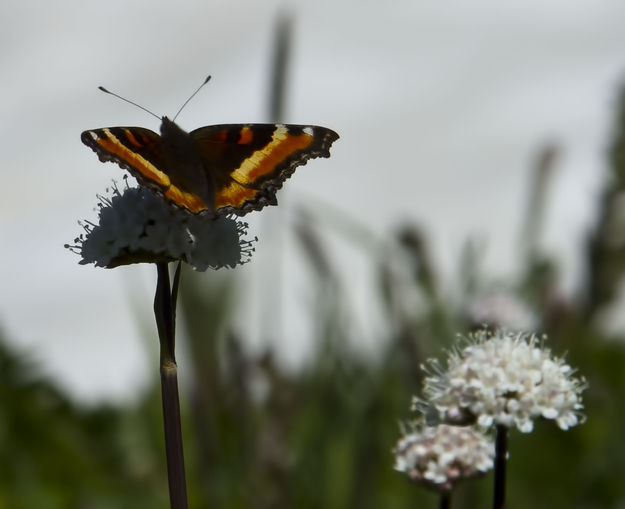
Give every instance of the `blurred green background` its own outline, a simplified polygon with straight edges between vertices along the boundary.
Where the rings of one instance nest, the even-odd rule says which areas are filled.
[[[345,290],[339,283],[339,269],[319,234],[320,223],[313,210],[301,215],[295,230],[316,285],[310,311],[317,348],[302,370],[285,372],[275,361],[272,350],[256,356],[245,352],[245,340],[232,334],[230,325],[239,319],[234,308],[241,289],[234,283],[233,272],[196,274],[188,270],[183,273],[177,326],[188,331],[180,340],[189,354],[181,370],[184,437],[191,507],[234,508],[393,508],[436,507],[436,496],[413,485],[393,469],[392,449],[399,436],[399,422],[410,418],[410,397],[420,391],[420,363],[452,343],[455,335],[476,325],[470,304],[494,288],[525,304],[536,320],[535,330],[549,334],[548,345],[556,355],[567,354],[567,359],[591,384],[584,397],[588,422],[565,433],[549,423],[540,423],[532,434],[511,433],[509,472],[509,507],[556,507],[579,508],[624,507],[625,439],[620,427],[625,408],[621,401],[625,388],[624,340],[602,327],[604,310],[618,304],[620,284],[625,270],[625,233],[622,204],[625,188],[625,99],[616,112],[610,152],[611,173],[601,197],[599,217],[585,246],[585,284],[575,300],[563,300],[554,289],[559,267],[533,247],[541,210],[549,198],[548,185],[553,149],[548,147],[537,159],[524,234],[525,258],[516,281],[491,281],[479,263],[479,250],[470,244],[460,256],[455,296],[445,295],[440,286],[436,261],[428,258],[428,241],[414,224],[399,226],[392,244],[354,234],[376,268],[378,308],[388,327],[375,356],[364,355],[348,343],[348,333],[355,325],[343,306]],[[167,508],[168,504],[156,359],[152,387],[134,404],[85,408],[76,405],[27,359],[14,353],[1,341],[0,354],[0,508]],[[485,507],[490,502],[490,476],[462,486],[454,498],[454,507]],[[500,307],[489,311],[505,322],[506,311]]]

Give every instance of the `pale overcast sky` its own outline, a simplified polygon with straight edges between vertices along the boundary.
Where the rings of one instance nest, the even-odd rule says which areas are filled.
[[[5,189],[0,204],[2,246],[0,324],[12,345],[28,352],[80,399],[125,397],[141,387],[154,367],[148,364],[145,344],[140,332],[150,325],[154,271],[139,266],[110,271],[77,265],[77,258],[61,247],[79,234],[77,219],[94,217],[95,195],[124,173],[113,164],[102,165],[78,137],[84,129],[115,125],[138,125],[158,130],[158,121],[141,111],[96,90],[101,84],[163,115],[171,115],[209,72],[213,79],[177,119],[186,130],[213,123],[266,121],[267,71],[276,16],[284,6],[291,10],[296,24],[286,121],[326,125],[341,134],[330,159],[313,161],[298,170],[279,196],[286,217],[298,202],[326,203],[355,217],[383,239],[402,221],[418,221],[432,238],[437,263],[448,272],[454,269],[460,248],[472,236],[487,241],[485,269],[504,276],[514,268],[521,215],[524,210],[529,171],[538,149],[549,141],[560,146],[542,246],[564,263],[566,289],[574,288],[580,242],[592,221],[596,197],[605,174],[604,155],[619,86],[625,74],[624,1],[529,0],[515,5],[494,0],[437,2],[409,1],[254,1],[108,2],[8,0],[0,4],[1,125],[0,160]],[[367,260],[347,247],[346,277],[366,282]],[[263,211],[263,221],[249,215],[252,233],[262,237],[256,248],[260,259],[269,249],[262,235],[277,212]],[[297,346],[300,328],[287,320],[279,328]],[[305,302],[301,287],[285,297],[296,304]],[[352,285],[356,302],[367,285]],[[254,262],[242,270],[244,278],[254,274]],[[122,344],[125,356],[116,355]]]

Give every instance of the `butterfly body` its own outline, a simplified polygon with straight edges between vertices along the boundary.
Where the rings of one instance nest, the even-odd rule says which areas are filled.
[[[306,163],[309,158],[330,157],[329,148],[339,135],[325,127],[277,124],[227,124],[202,127],[187,133],[169,118],[163,116],[159,135],[148,129],[137,127],[111,127],[84,131],[81,136],[82,141],[96,152],[101,161],[114,161],[135,176],[139,182],[164,196],[167,200],[191,213],[215,216],[232,213],[240,215],[277,203],[276,192],[297,167]]]

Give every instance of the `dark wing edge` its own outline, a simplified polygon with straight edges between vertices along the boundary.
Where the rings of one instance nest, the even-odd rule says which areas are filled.
[[[86,130],[81,133],[81,141],[95,152],[101,162],[113,162],[130,173],[142,185],[163,196],[164,188],[155,181],[143,174],[139,166],[146,166],[140,163],[141,159],[153,165],[159,161],[153,161],[156,153],[155,148],[160,141],[160,136],[155,132],[145,128],[135,127],[109,127]]]
[[[292,176],[296,169],[300,166],[305,166],[309,159],[322,158],[329,158],[331,145],[340,137],[335,131],[327,128],[318,126],[292,125],[286,125],[291,133],[305,132],[312,129],[313,135],[313,140],[310,145],[303,149],[296,150],[288,156],[276,166],[276,171],[270,174],[264,179],[259,179],[258,184],[258,189],[264,193],[270,193],[273,200],[272,205],[277,204],[275,195],[278,190],[282,188],[283,183]]]
[[[145,128],[135,127],[109,127],[86,130],[81,133],[81,141],[95,152],[101,162],[114,162],[124,169],[129,171],[135,176],[135,168],[127,159],[101,145],[97,140],[106,140],[115,145],[119,145],[129,151],[140,155],[145,158],[145,154],[141,153],[143,149],[148,148],[152,145],[158,143],[160,136],[155,132]],[[129,143],[127,135],[128,132],[134,134],[135,145]],[[137,136],[141,137],[141,143],[138,142]]]
[[[316,126],[294,125],[286,125],[291,133],[306,132],[306,130],[312,130],[313,134],[313,141],[306,149],[297,150],[287,157],[283,162],[278,165],[279,173],[275,183],[272,179],[268,179],[268,183],[281,187],[283,181],[290,177],[298,166],[302,166],[306,164],[308,160],[316,158],[329,158],[331,145],[340,137],[335,131],[324,127]],[[260,185],[264,186],[262,180]]]
[[[239,184],[244,187],[255,190],[253,197],[239,206],[222,206],[215,212],[219,215],[235,214],[241,216],[253,211],[259,211],[268,205],[278,205],[276,194],[283,184],[295,171],[298,167],[306,164],[308,160],[316,158],[329,158],[331,145],[340,137],[337,133],[331,129],[319,126],[287,124],[239,124],[238,128],[246,127],[252,129],[261,127],[272,131],[279,127],[286,128],[289,134],[296,135],[312,133],[313,140],[308,146],[295,150],[278,163],[272,171],[256,179],[252,185]],[[210,126],[211,131],[229,130],[233,125]]]

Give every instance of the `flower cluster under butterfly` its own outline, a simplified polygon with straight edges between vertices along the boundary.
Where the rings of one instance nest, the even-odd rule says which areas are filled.
[[[119,187],[114,183],[107,191],[107,195],[98,195],[98,222],[79,221],[84,232],[74,239],[74,243],[65,247],[82,256],[80,264],[94,264],[99,267],[111,268],[137,263],[152,263],[182,260],[198,271],[228,267],[233,268],[250,260],[257,238],[247,239],[247,223],[235,220],[232,216],[220,217],[213,220],[206,220],[200,216],[189,214],[178,208],[169,206],[163,199],[143,187]]]

